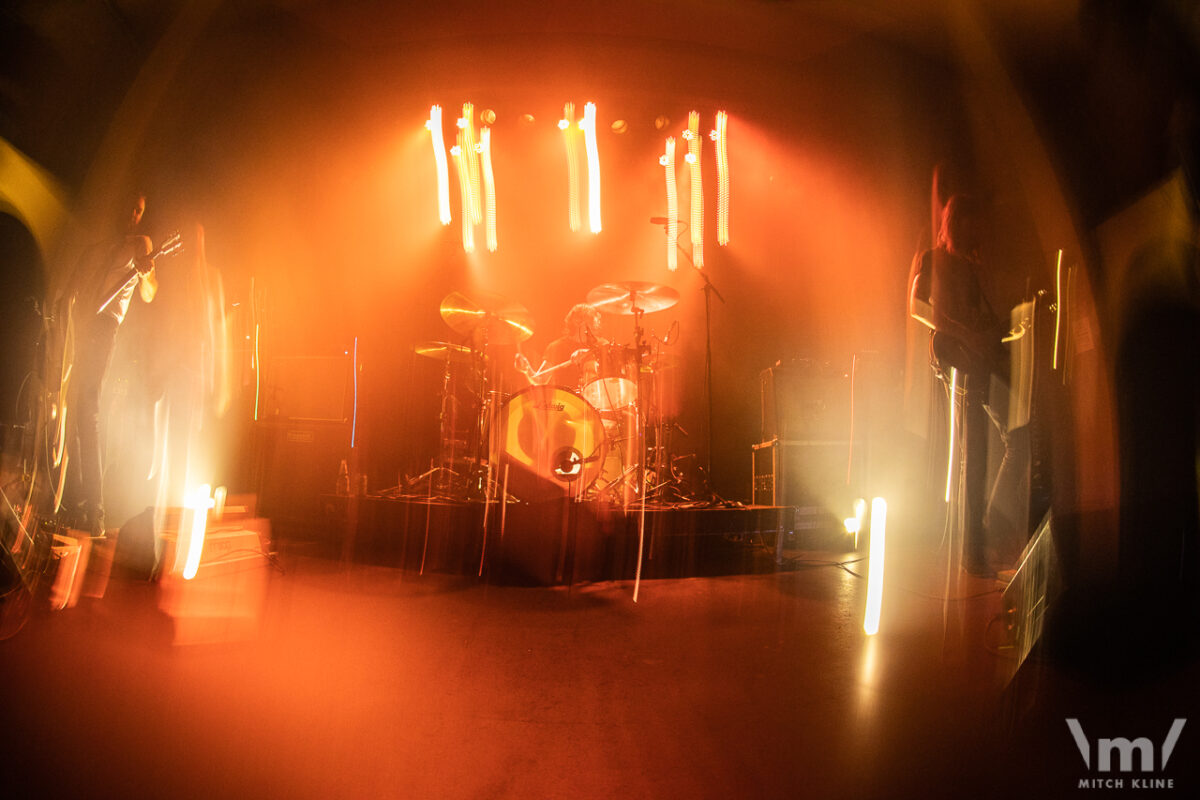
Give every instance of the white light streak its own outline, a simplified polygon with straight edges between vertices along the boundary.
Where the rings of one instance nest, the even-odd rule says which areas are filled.
[[[601,215],[601,195],[599,159],[596,132],[596,105],[590,102],[585,105],[583,122],[588,166],[588,206],[590,229],[592,233],[598,233],[602,230]]]
[[[185,503],[185,507],[191,510],[190,527],[183,541],[177,540],[177,546],[186,545],[186,559],[181,576],[186,580],[191,580],[197,573],[201,558],[205,536],[208,511],[215,505],[211,495],[211,486],[206,483],[195,488]],[[180,535],[184,534],[181,524]]]
[[[573,103],[569,102],[564,105],[564,117],[558,124],[564,135],[564,143],[566,150],[568,177],[568,206],[569,227],[572,232],[578,232],[581,227],[581,215],[579,193],[579,162],[577,128],[573,125],[575,112]]]
[[[874,497],[871,504],[870,541],[868,563],[868,585],[866,607],[864,618],[864,630],[867,635],[873,635],[878,632],[881,614],[886,530],[886,501],[881,497]]]
[[[451,221],[451,215],[449,195],[448,168],[443,132],[442,111],[441,107],[435,104],[431,108],[429,118],[426,122],[426,126],[430,131],[436,166],[437,176],[439,218],[442,225],[448,225]]]

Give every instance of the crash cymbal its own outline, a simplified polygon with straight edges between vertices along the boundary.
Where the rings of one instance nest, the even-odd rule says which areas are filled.
[[[469,347],[446,342],[430,341],[414,346],[414,351],[420,355],[439,360],[447,360],[457,362],[469,362],[474,358],[475,352]]]
[[[679,293],[671,287],[647,282],[628,282],[604,284],[594,288],[587,294],[587,302],[605,314],[632,315],[637,311],[644,313],[652,313],[666,309],[676,304],[679,299]]]
[[[465,335],[472,335],[491,344],[510,344],[526,340],[533,335],[533,320],[528,311],[520,304],[498,295],[478,294],[473,300],[460,292],[452,292],[440,303],[440,314],[449,327],[456,332]]]

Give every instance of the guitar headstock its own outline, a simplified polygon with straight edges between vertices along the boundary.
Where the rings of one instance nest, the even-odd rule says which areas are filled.
[[[180,232],[177,230],[170,234],[161,242],[154,255],[154,259],[167,256],[175,255],[183,250],[182,238]]]

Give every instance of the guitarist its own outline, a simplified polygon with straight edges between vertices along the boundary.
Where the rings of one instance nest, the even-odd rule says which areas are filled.
[[[967,195],[955,195],[948,200],[943,211],[937,247],[919,255],[913,271],[928,283],[928,308],[918,318],[933,328],[933,354],[939,369],[948,374],[951,368],[956,368],[965,393],[964,412],[966,441],[964,446],[966,503],[966,529],[964,537],[964,566],[970,574],[989,575],[992,571],[988,562],[988,543],[985,528],[988,416],[985,408],[992,373],[1007,376],[1006,354],[1001,343],[1006,330],[993,310],[983,290],[982,237],[982,216],[977,200]]]
[[[127,314],[134,294],[147,303],[154,299],[158,286],[154,271],[153,245],[148,237],[139,233],[146,206],[145,194],[133,193],[122,204],[113,237],[87,248],[78,262],[71,288],[74,292],[73,312],[76,329],[75,356],[71,375],[68,419],[74,421],[74,453],[78,514],[75,524],[95,536],[103,536],[104,529],[102,456],[99,435],[100,391],[114,351],[117,333]]]

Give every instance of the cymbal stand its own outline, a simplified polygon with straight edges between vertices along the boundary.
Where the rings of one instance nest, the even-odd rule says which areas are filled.
[[[435,485],[439,494],[452,495],[454,481],[461,476],[453,470],[455,441],[454,432],[456,414],[452,412],[455,401],[452,390],[452,362],[448,352],[445,361],[440,401],[439,418],[439,463],[417,479],[418,481],[429,480],[429,496],[434,496]]]

